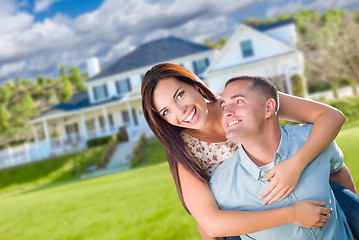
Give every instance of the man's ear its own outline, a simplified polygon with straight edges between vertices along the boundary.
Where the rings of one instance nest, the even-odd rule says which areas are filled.
[[[267,100],[266,105],[266,112],[265,117],[268,118],[272,116],[274,113],[275,115],[276,104],[275,100],[272,98],[271,98]]]

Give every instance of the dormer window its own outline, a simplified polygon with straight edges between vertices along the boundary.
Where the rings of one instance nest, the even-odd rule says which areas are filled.
[[[248,40],[240,42],[241,50],[242,50],[242,54],[243,58],[245,58],[250,57],[254,55],[254,52],[252,46],[251,40]]]
[[[209,64],[208,58],[204,58],[204,59],[197,60],[193,62],[194,72],[197,75],[201,75],[206,69]]]
[[[116,81],[116,86],[118,96],[119,95],[123,95],[121,94],[127,93],[131,91],[131,85],[130,80],[131,79],[127,78],[122,80]]]
[[[94,96],[95,100],[100,100],[107,99],[108,97],[107,87],[106,84],[102,84],[104,85],[96,86],[93,88]]]

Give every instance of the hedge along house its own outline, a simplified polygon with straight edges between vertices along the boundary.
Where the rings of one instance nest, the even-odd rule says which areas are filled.
[[[90,78],[86,83],[87,91],[75,93],[67,103],[61,103],[44,112],[29,122],[33,129],[35,143],[26,145],[22,150],[13,155],[15,150],[0,152],[0,168],[49,157],[53,155],[60,155],[71,152],[87,149],[86,140],[118,134],[120,128],[125,128],[130,140],[135,141],[143,131],[151,133],[143,116],[141,105],[140,89],[143,77],[146,71],[154,65],[163,62],[170,62],[180,64],[197,74],[201,76],[213,58],[215,50],[208,47],[172,37],[168,37],[143,44],[100,72],[97,58],[92,58],[87,61]]]
[[[297,74],[303,75],[304,71],[304,65],[303,54],[296,47],[296,33],[294,20],[290,19],[271,24],[254,28],[241,24],[216,57],[207,69],[204,75],[206,82],[210,88],[216,92],[222,92],[224,88],[224,83],[230,78],[236,75],[243,74],[254,74],[268,77],[272,80],[280,91],[291,94],[293,93],[293,87],[290,80],[292,75]]]

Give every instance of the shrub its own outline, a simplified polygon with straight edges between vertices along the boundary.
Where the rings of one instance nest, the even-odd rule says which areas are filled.
[[[342,98],[329,101],[321,101],[323,102],[338,109],[344,114],[346,118],[345,125],[356,124],[358,123],[359,119],[359,96],[353,96],[349,97],[344,97]],[[280,118],[280,124],[281,126],[287,124],[293,124],[293,122],[282,120]]]
[[[306,90],[304,81],[301,75],[299,74],[295,74],[291,76],[291,81],[293,88],[293,94],[296,96],[305,98],[306,96]]]
[[[114,151],[115,150],[118,143],[118,140],[116,135],[112,135],[114,136],[111,136],[109,141],[108,141],[106,146],[100,157],[100,160],[97,165],[98,165],[99,168],[102,168],[106,166],[112,155]]]
[[[105,137],[93,139],[88,140],[87,143],[86,142],[88,148],[90,148],[106,144],[111,140],[112,136],[108,136],[106,137]]]
[[[147,141],[145,132],[143,132],[140,137],[137,144],[135,146],[133,150],[133,157],[131,162],[131,166],[132,168],[136,167],[143,162],[145,147],[146,149]]]
[[[327,102],[330,105],[334,107],[340,109],[338,110],[342,111],[346,118],[346,123],[349,123],[355,120],[358,120],[359,118],[359,96],[353,96],[351,97],[345,97]]]
[[[126,128],[127,127],[120,127],[119,132],[117,138],[118,136],[118,141],[121,142],[128,141],[128,134]]]

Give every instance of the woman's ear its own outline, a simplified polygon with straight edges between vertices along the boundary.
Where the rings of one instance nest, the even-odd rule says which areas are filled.
[[[274,99],[272,98],[271,98],[267,100],[266,105],[266,113],[265,117],[268,118],[272,116],[272,115],[276,113],[275,108],[276,110],[276,103]]]

